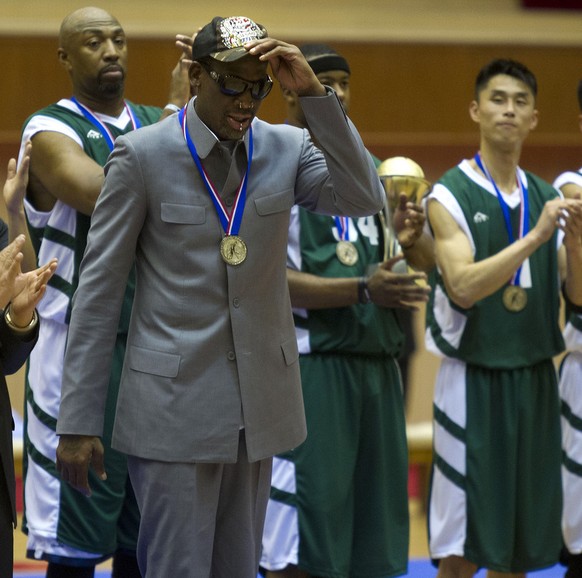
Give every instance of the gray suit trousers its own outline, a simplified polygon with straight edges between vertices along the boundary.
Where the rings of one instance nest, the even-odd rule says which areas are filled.
[[[237,464],[203,463],[179,463],[155,461],[129,456],[128,463],[131,481],[134,488],[141,514],[141,520],[138,543],[138,562],[143,578],[175,577],[180,578],[257,578],[265,513],[270,490],[272,457],[253,463],[248,462],[244,434],[241,429]]]

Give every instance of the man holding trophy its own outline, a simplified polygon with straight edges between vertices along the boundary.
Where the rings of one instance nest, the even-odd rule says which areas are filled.
[[[393,272],[393,267],[405,260],[410,267],[431,268],[433,261],[432,242],[423,232],[425,219],[419,197],[429,189],[424,178],[417,178],[418,187],[398,188],[399,176],[409,185],[416,175],[386,175],[387,207],[381,216],[356,219],[316,215],[295,207],[291,220],[288,254],[288,278],[295,319],[308,432],[307,440],[298,448],[274,459],[271,496],[264,530],[262,567],[266,577],[346,576],[394,576],[406,573],[409,535],[407,487],[407,456],[405,418],[400,373],[396,361],[405,338],[395,315],[395,308],[415,310],[418,303],[427,302],[429,291],[424,272]],[[300,49],[322,83],[335,89],[347,113],[349,106],[349,66],[345,59],[326,45],[308,45]],[[294,93],[284,92],[288,107],[288,123],[308,128]]]

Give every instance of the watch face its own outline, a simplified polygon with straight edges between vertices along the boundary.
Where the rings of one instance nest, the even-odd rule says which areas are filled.
[[[358,259],[358,253],[356,248],[351,242],[347,241],[338,241],[336,248],[336,254],[338,258],[341,263],[347,266],[352,266],[357,263]]]

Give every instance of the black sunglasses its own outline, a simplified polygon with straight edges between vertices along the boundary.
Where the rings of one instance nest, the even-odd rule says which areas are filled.
[[[200,65],[206,70],[212,80],[217,83],[222,93],[229,96],[238,96],[242,94],[249,88],[253,99],[260,100],[264,99],[271,91],[273,84],[272,80],[268,75],[264,78],[258,81],[252,82],[243,79],[233,75],[224,75],[217,72],[211,68],[207,63],[200,61]]]

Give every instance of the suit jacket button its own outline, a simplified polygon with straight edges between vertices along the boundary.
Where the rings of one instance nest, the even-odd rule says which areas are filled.
[[[236,359],[236,356],[234,351],[228,351],[227,356],[228,359],[232,361]]]

